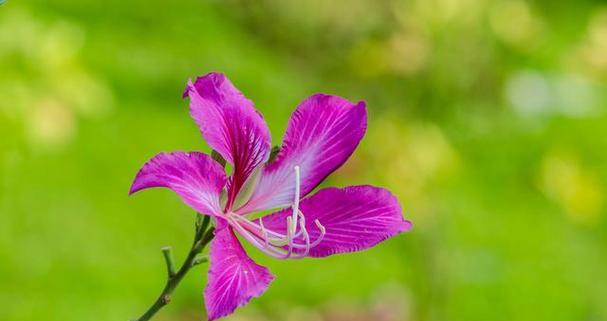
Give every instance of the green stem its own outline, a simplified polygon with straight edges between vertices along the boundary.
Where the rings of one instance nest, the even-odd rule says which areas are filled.
[[[204,216],[204,218],[198,218],[196,224],[196,232],[192,247],[183,263],[177,272],[171,273],[175,269],[172,266],[172,258],[170,255],[170,248],[163,248],[163,252],[169,273],[169,275],[164,288],[156,300],[141,317],[134,320],[135,321],[146,321],[151,319],[159,310],[170,302],[172,293],[192,267],[199,263],[196,259],[209,242],[212,241],[214,229],[213,227],[207,229],[210,220],[209,216]]]

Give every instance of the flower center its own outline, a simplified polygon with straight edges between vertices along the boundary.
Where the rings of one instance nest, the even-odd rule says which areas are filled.
[[[301,179],[300,178],[300,166],[294,166],[295,178],[295,193],[292,207],[292,214],[286,218],[286,233],[270,230],[263,226],[263,218],[260,218],[257,223],[247,219],[244,215],[240,215],[229,211],[226,216],[231,225],[246,239],[255,245],[267,254],[274,257],[283,259],[290,258],[301,258],[307,256],[310,249],[318,245],[322,240],[326,233],[325,227],[317,220],[313,221],[321,233],[313,242],[311,239],[306,227],[306,222],[304,214],[299,208]]]

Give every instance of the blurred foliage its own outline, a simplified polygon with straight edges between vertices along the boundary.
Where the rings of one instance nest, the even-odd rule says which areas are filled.
[[[140,164],[159,151],[207,150],[187,112],[187,103],[179,98],[188,78],[214,70],[225,72],[264,114],[278,144],[292,109],[309,94],[321,91],[368,102],[370,121],[367,135],[352,158],[325,183],[341,185],[370,183],[387,187],[401,198],[407,217],[416,224],[412,232],[390,240],[367,252],[315,260],[275,261],[249,249],[258,262],[271,268],[278,277],[266,294],[232,316],[230,320],[425,320],[553,320],[607,320],[607,230],[605,201],[607,170],[607,6],[602,1],[444,0],[321,1],[243,0],[209,1],[10,1],[0,8],[0,320],[126,320],[142,312],[160,290],[165,273],[159,248],[170,243],[182,258],[192,235],[193,213],[168,191],[154,190],[128,199],[127,190]],[[199,320],[203,317],[202,295],[206,274],[204,267],[189,275],[170,306],[160,313],[157,320]]]

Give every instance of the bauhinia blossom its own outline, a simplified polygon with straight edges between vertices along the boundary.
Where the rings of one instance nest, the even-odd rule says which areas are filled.
[[[145,164],[136,176],[129,193],[152,187],[166,187],[172,189],[188,205],[202,215],[211,215],[216,226],[215,235],[210,248],[210,265],[208,281],[205,291],[205,300],[208,316],[212,320],[228,315],[265,291],[274,278],[268,269],[255,263],[245,252],[235,232],[265,253],[279,259],[311,257],[325,257],[333,254],[357,251],[369,248],[390,237],[410,229],[412,224],[403,218],[401,208],[396,198],[388,190],[368,185],[321,189],[312,196],[307,195],[350,157],[365,134],[367,123],[365,102],[352,103],[338,96],[315,94],[301,103],[290,118],[282,146],[274,159],[269,161],[271,150],[271,139],[267,125],[251,101],[244,97],[223,74],[211,73],[188,83],[184,96],[190,98],[190,113],[208,144],[224,158],[233,168],[231,175],[226,174],[223,167],[208,155],[198,152],[182,152],[160,153]],[[251,218],[252,213],[274,209],[278,211],[260,218]]]

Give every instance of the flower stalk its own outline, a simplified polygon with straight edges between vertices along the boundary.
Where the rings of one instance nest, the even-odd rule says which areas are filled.
[[[197,215],[195,227],[195,235],[192,246],[186,258],[179,269],[175,271],[175,265],[173,260],[171,247],[164,247],[161,249],[167,266],[168,277],[165,285],[162,291],[156,300],[143,315],[132,321],[146,321],[151,319],[159,310],[170,302],[173,292],[191,268],[199,264],[207,262],[207,258],[200,255],[202,251],[214,237],[214,227],[209,227],[210,221],[210,217],[205,215]]]

